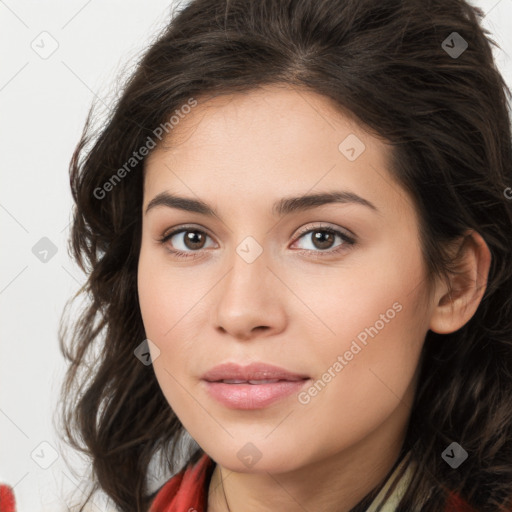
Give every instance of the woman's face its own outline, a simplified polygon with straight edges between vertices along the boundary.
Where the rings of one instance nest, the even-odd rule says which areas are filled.
[[[248,94],[219,97],[194,107],[172,128],[167,150],[158,146],[146,161],[143,208],[143,231],[138,274],[140,307],[157,378],[166,399],[192,437],[217,463],[236,471],[288,471],[359,446],[371,449],[370,439],[389,440],[403,436],[415,388],[419,358],[432,309],[427,300],[416,213],[410,199],[387,172],[390,147],[362,130],[358,124],[334,110],[328,100],[311,92],[284,87],[268,86]],[[203,375],[221,363],[234,363],[243,367],[254,362],[278,366],[292,374],[278,384],[256,382],[274,375],[260,372],[250,383],[205,382]],[[192,211],[197,200],[216,213]],[[173,202],[162,193],[187,199]],[[339,195],[329,202],[323,194]],[[166,234],[185,229],[160,242]],[[219,380],[224,374],[216,374],[210,380]],[[181,258],[170,251],[182,251]]]

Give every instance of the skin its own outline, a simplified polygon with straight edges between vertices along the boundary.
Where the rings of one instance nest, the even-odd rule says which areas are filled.
[[[165,191],[207,202],[219,212],[216,218],[160,205],[144,214],[138,273],[139,299],[146,335],[160,352],[152,349],[154,371],[165,397],[191,436],[217,463],[209,489],[208,512],[228,511],[220,482],[222,475],[230,511],[348,511],[382,481],[397,459],[406,431],[417,382],[422,347],[428,328],[444,334],[458,329],[473,316],[484,292],[490,260],[489,250],[478,233],[469,233],[463,244],[464,273],[451,283],[455,291],[448,295],[448,283],[438,280],[430,296],[425,287],[426,270],[420,250],[417,215],[411,199],[386,169],[391,147],[364,130],[352,117],[336,110],[330,100],[311,92],[274,84],[243,94],[227,95],[201,102],[175,126],[166,144],[156,148],[145,161],[143,213],[154,196]],[[366,327],[372,326],[397,302],[403,307],[306,405],[294,394],[261,410],[232,410],[217,402],[205,390],[199,377],[219,363],[263,361],[310,376],[315,383]],[[272,204],[282,197],[346,189],[372,202],[378,211],[356,203],[333,203],[279,217],[272,214]],[[322,246],[312,238],[315,232],[301,235],[299,228],[349,230],[357,242],[338,253],[331,252],[345,243],[337,236]],[[188,246],[182,231],[164,244],[158,241],[163,235],[184,224],[203,231],[202,239]],[[337,147],[351,133],[365,144],[365,150],[352,162]],[[250,264],[235,251],[247,236],[253,237],[264,252]],[[250,441],[262,455],[252,467],[245,466],[236,453]],[[165,247],[188,251],[190,259],[177,259]]]

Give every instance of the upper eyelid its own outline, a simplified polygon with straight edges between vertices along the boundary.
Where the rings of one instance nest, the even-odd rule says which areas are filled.
[[[317,222],[316,225],[312,225],[304,227],[299,229],[297,235],[302,235],[315,230],[324,230],[322,229],[329,230],[338,231],[348,237],[355,239],[356,235],[350,230],[344,227],[338,226],[333,226],[326,223],[322,224],[321,222]]]
[[[213,239],[214,238],[207,229],[202,227],[198,227],[191,225],[183,225],[185,226],[180,226],[166,230],[160,239],[162,239],[179,234],[185,231],[199,231],[204,233],[209,236]]]

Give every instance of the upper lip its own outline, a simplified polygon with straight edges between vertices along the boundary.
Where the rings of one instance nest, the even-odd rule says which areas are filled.
[[[245,366],[234,363],[226,363],[218,365],[214,367],[202,375],[202,379],[212,382],[234,379],[241,380],[267,380],[274,379],[294,381],[308,379],[307,375],[290,371],[280,367],[260,362],[255,362]]]

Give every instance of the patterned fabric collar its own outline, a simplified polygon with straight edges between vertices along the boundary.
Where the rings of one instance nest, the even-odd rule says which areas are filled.
[[[367,512],[376,512],[377,508],[384,500],[386,493],[391,486],[396,476],[401,470],[404,465],[408,464],[407,468],[397,484],[391,496],[387,499],[385,504],[381,510],[381,512],[395,512],[397,506],[408,487],[412,477],[413,465],[409,463],[410,456],[410,452],[408,452],[397,466],[384,485],[374,500],[366,511]]]

